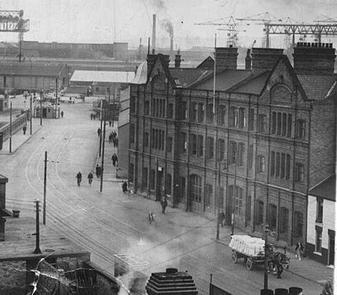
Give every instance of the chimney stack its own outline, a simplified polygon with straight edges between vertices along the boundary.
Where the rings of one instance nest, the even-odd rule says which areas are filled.
[[[175,68],[180,68],[181,62],[181,58],[180,51],[178,48],[177,54],[175,56]]]
[[[216,70],[217,72],[229,69],[237,69],[237,64],[238,48],[230,47],[216,47],[215,50]]]
[[[252,66],[251,65],[252,61],[251,54],[251,49],[247,49],[247,54],[245,58],[245,69],[247,70],[251,70]]]
[[[152,51],[154,54],[156,47],[156,14],[153,14],[153,22],[152,37]]]
[[[259,69],[260,70],[271,70],[279,59],[283,54],[283,49],[267,48],[252,48],[252,69],[255,70]]]
[[[294,60],[294,70],[299,74],[333,74],[334,72],[335,54],[335,50],[332,45],[332,43],[316,43],[298,42],[294,50],[293,56]]]
[[[173,55],[174,39],[173,35],[171,35],[170,38],[170,55]]]

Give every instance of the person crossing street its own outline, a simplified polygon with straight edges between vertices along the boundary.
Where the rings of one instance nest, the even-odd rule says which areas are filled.
[[[82,180],[82,176],[81,172],[78,172],[76,176],[77,180],[77,184],[79,187]]]
[[[93,179],[93,173],[90,171],[88,175],[88,182],[90,186],[91,186]]]

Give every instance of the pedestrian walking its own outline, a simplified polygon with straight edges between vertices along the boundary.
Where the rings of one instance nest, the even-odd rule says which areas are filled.
[[[25,124],[23,127],[23,134],[25,135],[26,134],[27,126]]]
[[[111,132],[108,138],[109,139],[109,143],[111,143],[113,141],[113,137]]]
[[[93,173],[90,171],[87,177],[88,177],[88,182],[90,186],[91,186],[93,179]]]
[[[101,175],[101,168],[98,163],[96,166],[96,175],[98,179]]]
[[[298,241],[295,248],[296,253],[296,257],[301,261],[303,254],[304,250],[304,246],[302,242],[300,241]]]
[[[82,179],[82,175],[81,172],[78,172],[76,176],[77,180],[77,184],[79,187]]]
[[[161,203],[162,209],[162,213],[165,214],[165,212],[167,205],[167,197],[165,194],[162,198]]]
[[[112,125],[112,122],[110,120],[109,122],[109,127],[113,126]]]
[[[154,221],[155,215],[154,216],[153,212],[150,211],[148,214],[148,219],[150,224]]]
[[[126,193],[127,191],[127,186],[128,186],[126,181],[124,181],[122,185],[122,189],[123,193]]]
[[[116,136],[113,140],[114,147],[117,147],[118,149],[118,139]]]
[[[114,154],[113,154],[111,159],[112,159],[113,165],[115,168],[116,164],[118,167],[118,158],[115,152]]]
[[[97,131],[98,137],[102,136],[101,135],[101,128],[98,128]]]
[[[64,114],[63,109],[61,112],[61,118],[63,118]]]

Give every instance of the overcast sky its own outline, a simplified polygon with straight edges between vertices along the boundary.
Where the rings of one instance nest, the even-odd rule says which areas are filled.
[[[212,21],[219,22],[221,18],[226,18],[232,15],[236,17],[246,17],[264,13],[268,11],[273,17],[285,19],[289,17],[296,22],[311,22],[316,19],[337,16],[337,0],[331,0],[198,0],[1,0],[0,9],[4,10],[11,9],[24,9],[24,18],[30,19],[30,31],[24,35],[25,40],[35,40],[39,41],[109,43],[114,41],[125,41],[130,43],[129,47],[136,47],[139,43],[139,38],[145,45],[147,37],[151,37],[152,23],[152,14],[156,12],[158,20],[157,30],[158,46],[169,47],[168,34],[162,24],[168,20],[173,24],[175,39],[175,47],[186,48],[199,45],[213,47],[215,31],[218,35],[218,45],[224,45],[227,32],[217,30],[218,26],[198,26],[193,24],[197,22]],[[255,24],[247,25],[247,22],[242,22],[239,28],[239,45],[250,45],[253,40],[257,39],[257,45],[261,45],[263,33],[263,27]],[[1,33],[0,36],[3,41],[17,41],[17,36],[11,33],[7,34]],[[280,38],[275,37],[272,45],[277,46]],[[334,41],[334,39],[325,39],[324,41]]]

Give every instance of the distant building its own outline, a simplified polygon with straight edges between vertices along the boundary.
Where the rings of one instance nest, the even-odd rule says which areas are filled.
[[[294,68],[281,49],[255,48],[247,56],[244,70],[237,70],[237,48],[215,48],[216,69],[215,94],[213,94],[214,72],[210,69],[212,62],[208,59],[206,68],[181,68],[178,59],[175,68],[169,68],[169,57],[164,55],[148,55],[145,83],[131,85],[130,106],[129,181],[135,190],[159,201],[162,185],[166,194],[172,196],[173,205],[214,218],[219,210],[225,213],[227,225],[231,223],[231,215],[234,214],[235,226],[252,233],[263,233],[265,223],[270,227],[276,240],[282,240],[293,246],[299,240],[306,241],[307,211],[309,190],[334,172],[336,160],[336,113],[337,79],[334,73],[335,51],[330,44],[315,45],[298,43],[294,50]]]
[[[334,265],[335,251],[335,240],[336,212],[335,208],[336,204],[336,175],[333,175],[328,178],[310,190],[308,198],[308,216],[306,252],[311,258],[327,265]]]

